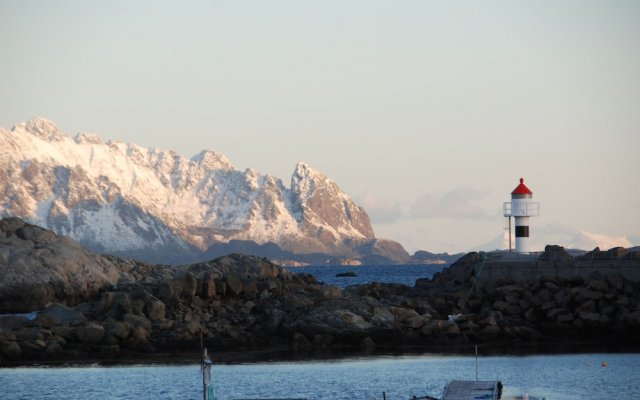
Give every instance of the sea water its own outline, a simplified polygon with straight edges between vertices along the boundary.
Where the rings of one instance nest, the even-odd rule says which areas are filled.
[[[383,391],[389,400],[409,400],[413,396],[440,395],[445,384],[452,379],[473,380],[476,374],[475,357],[424,354],[420,356],[382,357],[333,361],[285,362],[230,365],[214,365],[213,377],[216,399],[304,398],[309,399],[359,400],[382,399]],[[22,368],[0,369],[0,400],[59,399],[63,400],[112,399],[190,399],[197,400],[202,398],[202,377],[198,364],[175,366],[155,366]],[[478,362],[478,375],[481,380],[501,380],[505,387],[505,394],[527,393],[556,400],[583,399],[640,399],[640,354],[621,354],[602,353],[590,354],[479,357]]]
[[[475,357],[448,355],[425,354],[416,356],[390,357],[374,357],[328,361],[284,362],[226,365],[216,365],[213,370],[213,381],[217,400],[246,399],[288,398],[348,400],[362,400],[383,399],[383,391],[389,400],[408,400],[415,396],[439,396],[447,382],[454,379],[473,380],[477,374]],[[112,399],[166,399],[197,400],[202,398],[202,377],[199,365],[171,365],[104,367],[98,366],[40,368],[36,367],[0,369],[0,400],[58,399],[63,400]],[[573,354],[479,357],[478,362],[478,377],[482,380],[501,380],[505,386],[505,394],[527,393],[552,399],[607,399],[611,398],[640,399],[640,353],[593,353],[589,354]],[[412,286],[417,278],[429,278],[445,266],[415,265],[402,266],[314,267],[290,268],[294,273],[312,273],[322,282],[343,287],[355,284],[374,282],[401,283]],[[338,278],[336,273],[352,271],[356,274],[355,278]]]
[[[442,264],[435,264],[433,265],[373,265],[351,266],[320,266],[288,267],[288,270],[295,273],[307,273],[315,276],[320,282],[341,287],[374,282],[387,283],[399,283],[409,286],[413,286],[418,278],[431,278],[435,273],[440,271],[448,265]],[[337,274],[351,272],[355,274],[355,277],[338,277]]]

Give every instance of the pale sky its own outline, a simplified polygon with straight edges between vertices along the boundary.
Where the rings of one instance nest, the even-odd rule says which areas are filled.
[[[531,221],[531,235],[548,235],[549,243],[579,231],[626,237],[640,245],[640,1],[205,1],[0,1],[0,126],[7,128],[38,115],[52,120],[66,133],[98,132],[103,138],[174,150],[188,158],[206,148],[225,154],[238,169],[250,168],[281,178],[287,186],[296,163],[301,160],[329,176],[369,212],[377,236],[400,241],[408,250],[463,251],[496,238],[503,230],[502,206],[522,175],[541,205],[541,216]]]

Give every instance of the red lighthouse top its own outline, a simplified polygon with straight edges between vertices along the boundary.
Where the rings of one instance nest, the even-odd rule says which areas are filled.
[[[512,191],[511,195],[532,195],[532,191],[523,183],[525,179],[521,178],[520,179],[520,184]]]

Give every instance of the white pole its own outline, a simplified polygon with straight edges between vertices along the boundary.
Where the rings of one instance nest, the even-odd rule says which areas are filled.
[[[476,370],[476,381],[478,381],[478,347],[479,346],[475,345],[475,352]]]

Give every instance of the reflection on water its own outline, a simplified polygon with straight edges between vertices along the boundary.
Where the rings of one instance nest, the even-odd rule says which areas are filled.
[[[408,400],[414,395],[439,395],[447,382],[452,379],[475,379],[475,361],[472,357],[425,355],[412,357],[389,357],[336,361],[226,365],[215,366],[213,371],[217,399],[297,397],[312,399],[382,399],[383,390],[390,400]],[[201,399],[201,377],[198,365],[181,366],[154,366],[0,369],[0,398],[4,400],[31,399],[56,399],[73,400],[98,399]],[[480,379],[501,380],[505,386],[505,394],[514,394],[518,390],[559,400],[571,399],[640,398],[640,383],[637,378],[640,367],[640,354],[604,354],[481,357],[479,361]]]

